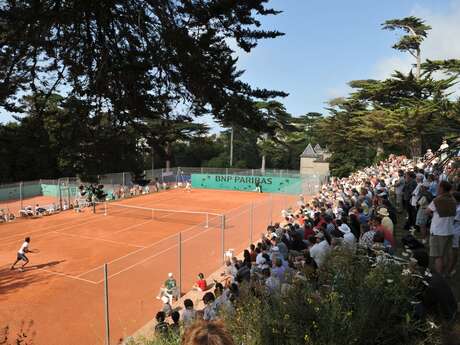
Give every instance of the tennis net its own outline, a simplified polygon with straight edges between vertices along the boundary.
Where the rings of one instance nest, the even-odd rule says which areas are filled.
[[[224,226],[224,221],[225,217],[221,214],[198,211],[193,211],[151,208],[146,207],[111,203],[106,202],[96,204],[95,212],[106,216],[125,217],[144,220],[153,220],[165,222],[195,225],[202,225],[206,228],[213,227],[220,228]]]

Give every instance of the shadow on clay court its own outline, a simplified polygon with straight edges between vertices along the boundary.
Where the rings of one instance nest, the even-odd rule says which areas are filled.
[[[46,263],[27,266],[26,267],[25,271],[21,272],[17,267],[15,270],[11,270],[9,265],[0,269],[0,300],[8,297],[8,294],[13,293],[18,289],[21,289],[29,285],[45,281],[49,279],[49,275],[44,274],[30,274],[30,273],[40,269],[44,269],[56,266],[65,261],[66,260],[60,260],[56,261],[51,261]]]

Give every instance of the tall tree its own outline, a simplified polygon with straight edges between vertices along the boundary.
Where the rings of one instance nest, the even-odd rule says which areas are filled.
[[[112,1],[34,0],[7,0],[0,3],[1,40],[0,45],[0,105],[10,110],[15,109],[18,95],[24,92],[46,98],[60,89],[65,89],[67,94],[85,103],[90,111],[88,116],[93,117],[105,112],[122,124],[130,123],[143,124],[144,118],[165,119],[170,113],[170,107],[180,106],[196,117],[210,112],[218,122],[234,123],[246,127],[265,129],[264,115],[254,106],[253,100],[287,95],[282,92],[253,88],[239,79],[243,72],[237,69],[237,59],[233,57],[228,41],[235,41],[238,47],[248,52],[252,50],[260,39],[274,38],[283,35],[277,31],[260,29],[260,18],[267,15],[275,15],[280,12],[265,6],[268,0],[238,1],[216,0],[194,1],[185,0],[143,1],[117,0]],[[35,101],[36,113],[43,111],[39,103]]]
[[[417,80],[420,79],[421,73],[421,44],[426,37],[431,27],[425,23],[422,19],[412,16],[399,19],[386,20],[382,25],[383,29],[392,31],[401,30],[406,32],[392,48],[411,54],[416,60],[416,71],[415,75]]]

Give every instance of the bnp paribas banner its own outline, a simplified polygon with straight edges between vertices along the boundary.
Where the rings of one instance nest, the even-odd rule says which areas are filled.
[[[301,181],[299,178],[287,177],[265,176],[248,176],[217,174],[192,174],[191,179],[193,188],[212,189],[235,190],[240,191],[255,191],[258,185],[261,188],[262,192],[296,194],[300,192]]]

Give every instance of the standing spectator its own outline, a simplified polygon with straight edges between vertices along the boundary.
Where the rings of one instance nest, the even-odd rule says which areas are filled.
[[[417,202],[418,207],[416,219],[416,225],[419,226],[421,237],[422,244],[426,244],[428,216],[426,210],[428,206],[432,200],[432,195],[428,190],[430,185],[428,181],[422,184],[418,201]]]
[[[405,182],[404,176],[404,172],[403,170],[399,170],[398,172],[398,176],[394,184],[395,186],[396,201],[396,205],[398,212],[402,212],[403,202],[403,193]]]
[[[440,181],[437,193],[438,196],[428,205],[427,212],[433,216],[430,229],[430,256],[434,258],[435,262],[435,269],[441,276],[448,267],[446,267],[445,258],[450,255],[452,249],[453,229],[454,221],[456,214],[456,202],[450,193],[452,187],[450,183],[446,181]]]
[[[391,216],[386,208],[381,208],[378,212],[378,213],[382,218],[382,222],[381,222],[383,226],[384,227],[390,231],[393,236],[394,233],[394,226],[393,222],[389,216]]]
[[[454,220],[453,235],[452,254],[450,262],[449,274],[452,278],[456,273],[456,269],[458,258],[459,253],[460,231],[460,192],[458,191],[453,194],[457,204],[456,209],[456,215]]]
[[[417,186],[417,182],[415,180],[415,173],[413,172],[406,173],[406,178],[404,187],[403,192],[403,198],[404,204],[407,214],[407,219],[406,223],[404,227],[407,230],[415,226],[416,215],[416,211],[415,207],[411,203],[412,195]]]

